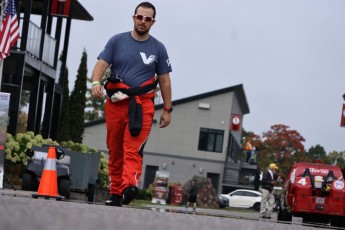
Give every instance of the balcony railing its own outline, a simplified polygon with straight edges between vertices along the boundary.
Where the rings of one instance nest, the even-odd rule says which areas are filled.
[[[40,41],[42,33],[42,29],[37,26],[37,25],[30,21],[29,26],[28,36],[27,43],[26,51],[33,55],[35,57],[39,59]],[[42,61],[49,65],[53,67],[54,65],[54,56],[56,44],[56,40],[46,33],[44,37],[44,44],[42,57]]]
[[[54,66],[54,57],[56,42],[56,40],[52,38],[49,34],[46,33],[45,35],[44,42],[43,55],[42,60],[51,66]]]
[[[30,21],[29,25],[29,29],[27,43],[27,48],[26,48],[28,52],[38,58],[39,56],[40,43],[41,35],[42,31],[37,25]]]

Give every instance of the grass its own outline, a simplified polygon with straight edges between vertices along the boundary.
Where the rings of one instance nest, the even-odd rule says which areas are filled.
[[[132,201],[130,205],[130,206],[139,207],[144,207],[151,206],[160,205],[162,204],[156,203],[156,204],[151,202],[151,200],[141,200],[135,199],[137,200]],[[258,212],[252,209],[241,208],[237,208],[227,207],[225,208],[207,208],[210,209],[217,209],[231,212],[235,211],[237,212],[241,212],[245,213],[250,212],[258,213]],[[172,206],[181,207],[181,205],[170,205]],[[170,206],[169,203],[168,206]],[[201,206],[200,208],[202,208]]]
[[[160,204],[155,204],[150,201],[152,200],[140,200],[136,199],[130,203],[132,204],[130,205],[134,206],[145,207],[147,205],[158,205]]]

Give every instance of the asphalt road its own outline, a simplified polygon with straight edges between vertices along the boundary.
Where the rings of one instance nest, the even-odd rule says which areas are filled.
[[[236,212],[222,210],[208,209],[197,209],[196,215],[182,213],[182,206],[180,208],[162,205],[154,205],[143,208],[127,207],[111,207],[100,204],[90,204],[85,202],[75,201],[58,201],[54,199],[32,198],[30,194],[17,191],[14,192],[10,191],[0,190],[0,229],[7,230],[25,230],[30,229],[41,230],[94,230],[98,229],[135,230],[206,230],[229,229],[261,229],[265,230],[276,229],[292,229],[296,230],[303,229],[317,229],[313,227],[302,226],[301,224],[288,224],[276,223],[274,220],[270,221],[258,221],[258,213]]]

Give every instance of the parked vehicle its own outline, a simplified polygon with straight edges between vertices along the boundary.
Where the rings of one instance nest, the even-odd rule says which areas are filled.
[[[47,152],[49,147],[33,147],[33,149],[27,149],[26,154],[29,158],[26,168],[22,176],[22,190],[37,191],[39,186],[40,180],[42,175],[46,160],[47,156]],[[64,151],[59,148],[56,148],[56,154],[57,160],[56,165],[57,177],[58,189],[58,193],[66,198],[70,198],[70,186],[71,182],[70,177],[71,179],[70,166],[70,157],[65,155]]]
[[[228,198],[229,202],[229,207],[231,207],[252,208],[258,211],[260,210],[261,198],[261,193],[257,191],[253,190],[242,189],[238,189],[228,194],[221,194],[222,197]]]
[[[341,169],[336,166],[319,163],[295,163],[291,168],[283,184],[283,187],[280,199],[280,207],[278,210],[278,221],[292,221],[292,217],[302,217],[304,223],[311,222],[323,223],[338,227],[345,227],[345,204],[344,200],[345,194],[345,184]]]
[[[220,193],[218,196],[219,206],[220,208],[224,208],[229,207],[229,199],[224,196],[223,197]]]
[[[67,149],[60,147],[56,147],[56,153],[57,159],[56,164],[58,188],[58,193],[65,198],[70,198],[71,192],[86,193],[88,202],[94,202],[96,198],[96,187],[98,179],[98,173],[100,158],[100,152],[95,152],[91,154],[87,154],[78,152],[73,152]],[[26,153],[29,158],[27,165],[22,177],[22,190],[37,191],[38,189],[47,156],[48,148],[47,146],[41,147],[34,146],[32,149],[28,149]]]

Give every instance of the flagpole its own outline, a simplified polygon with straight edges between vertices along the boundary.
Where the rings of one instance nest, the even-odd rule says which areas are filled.
[[[4,11],[6,6],[7,0],[3,1],[1,3],[0,21],[0,28],[1,28],[3,17]],[[3,64],[4,60],[2,60],[4,59],[0,60],[0,93],[1,91],[2,82],[3,68]]]
[[[1,60],[0,63],[0,93],[1,91],[2,82],[3,68],[3,60]]]

